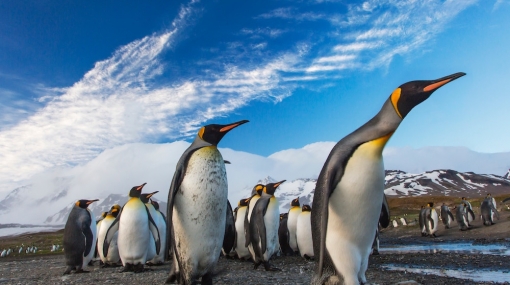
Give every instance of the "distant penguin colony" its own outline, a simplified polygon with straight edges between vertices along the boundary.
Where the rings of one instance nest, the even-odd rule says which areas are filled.
[[[432,201],[421,208],[416,221],[407,210],[400,211],[399,216],[391,217],[388,202],[384,194],[385,174],[382,153],[386,144],[412,109],[427,99],[439,88],[465,75],[461,72],[434,80],[411,81],[401,85],[392,92],[378,113],[366,123],[339,141],[330,152],[318,176],[312,204],[308,205],[309,197],[301,197],[305,205],[301,205],[299,196],[293,199],[287,213],[280,214],[280,204],[274,193],[286,180],[255,185],[250,196],[240,199],[234,211],[229,202],[226,164],[230,164],[218,150],[218,144],[227,133],[249,121],[244,120],[228,124],[211,124],[201,127],[191,145],[183,152],[173,172],[168,193],[166,215],[159,211],[159,204],[152,199],[157,192],[141,193],[146,183],[131,188],[128,201],[122,206],[114,205],[97,222],[88,207],[94,200],[80,200],[75,203],[65,226],[63,243],[67,268],[63,274],[81,273],[93,257],[99,258],[103,267],[123,265],[122,271],[144,272],[146,264],[150,266],[171,263],[166,283],[191,284],[213,284],[214,270],[221,254],[228,258],[251,259],[255,270],[262,265],[266,271],[280,271],[270,262],[273,256],[298,254],[307,260],[314,259],[316,266],[311,280],[312,285],[341,283],[350,285],[367,284],[366,273],[370,254],[379,254],[379,236],[391,223],[397,232],[418,224],[422,236],[436,237],[440,218],[446,229],[451,229],[454,216],[445,202],[437,212]],[[468,230],[475,217],[471,204],[464,197],[455,210],[455,217],[460,230]],[[499,218],[495,200],[489,194],[481,204],[481,219],[486,226],[494,224],[494,216]],[[1,258],[7,256],[12,249],[0,251]],[[28,250],[23,244],[18,251]]]

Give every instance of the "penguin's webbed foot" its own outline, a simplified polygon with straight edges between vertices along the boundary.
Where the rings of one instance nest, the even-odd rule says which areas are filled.
[[[264,267],[266,271],[281,271],[281,269],[274,267],[272,265],[271,266],[269,262],[264,262]]]
[[[140,263],[137,264],[133,266],[134,268],[134,273],[141,273],[145,271],[143,270],[147,270],[148,271],[153,269],[146,269],[144,268],[144,264]]]
[[[128,272],[133,271],[133,265],[128,263],[126,263],[124,267],[120,272],[122,273],[124,272]]]
[[[372,254],[373,255],[380,255],[379,251],[378,250],[374,250]]]
[[[75,270],[75,267],[69,266],[68,266],[66,270],[63,274],[63,275],[67,275],[71,273],[72,270]]]
[[[255,270],[258,269],[258,268],[261,264],[261,262],[257,262],[259,263],[255,262],[254,264],[254,268]]]
[[[93,260],[89,261],[88,266],[93,266],[93,261],[91,261]]]
[[[82,269],[79,269],[75,271],[75,274],[86,273],[90,273],[90,271],[86,271]]]

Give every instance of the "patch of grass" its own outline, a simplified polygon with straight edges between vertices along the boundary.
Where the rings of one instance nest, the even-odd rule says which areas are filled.
[[[18,256],[32,256],[52,254],[62,254],[63,229],[55,232],[46,232],[26,234],[20,235],[18,236],[0,237],[0,250],[11,248],[14,252],[9,256],[13,257]],[[36,246],[38,249],[36,253],[25,253],[25,249],[29,246]],[[51,248],[54,243],[60,245],[60,249],[55,252],[51,252]],[[19,247],[24,244],[23,252],[20,254],[18,251]]]

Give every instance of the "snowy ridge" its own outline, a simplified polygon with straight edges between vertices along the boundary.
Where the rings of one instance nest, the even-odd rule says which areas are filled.
[[[103,212],[108,212],[113,204],[117,204],[123,206],[128,200],[128,195],[111,194],[105,198],[91,204],[89,208],[92,212],[96,218],[96,221],[100,217]],[[74,201],[64,208],[52,215],[47,217],[44,223],[46,224],[61,225],[66,224],[67,218],[75,203]],[[157,199],[156,197],[151,198],[160,204],[160,211],[166,214],[167,203]]]

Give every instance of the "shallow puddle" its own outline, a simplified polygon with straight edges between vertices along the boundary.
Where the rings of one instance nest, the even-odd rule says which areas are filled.
[[[409,245],[389,246],[381,247],[378,251],[382,254],[396,253],[400,254],[411,253],[436,253],[440,252],[449,253],[476,254],[502,255],[506,256],[510,256],[510,248],[505,245],[474,245],[470,243],[445,243],[443,244],[417,245]]]
[[[444,277],[454,277],[454,278],[470,280],[477,282],[497,282],[499,283],[510,282],[510,273],[502,271],[476,270],[463,270],[441,269],[415,268],[411,268],[403,266],[389,264],[381,267],[387,270],[400,271],[405,271],[411,273],[423,274],[428,275],[434,275]]]

